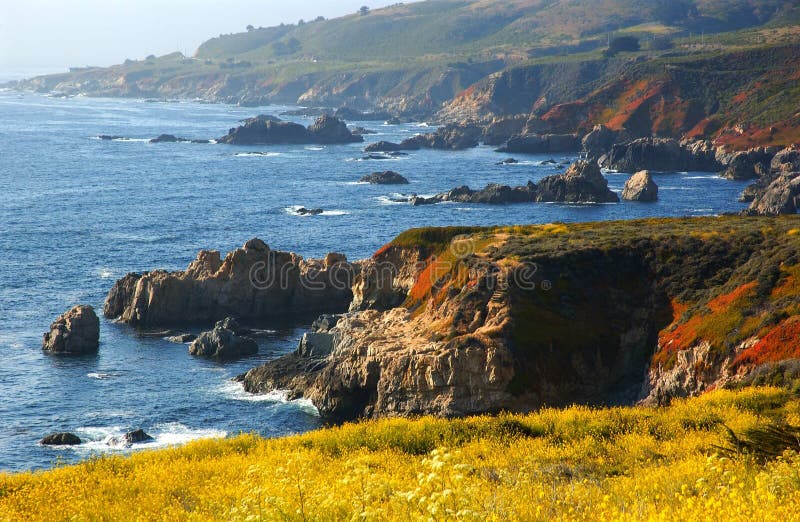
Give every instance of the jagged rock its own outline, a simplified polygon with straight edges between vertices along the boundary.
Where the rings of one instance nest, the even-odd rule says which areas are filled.
[[[771,183],[775,181],[781,174],[778,172],[769,172],[764,174],[756,181],[745,188],[739,198],[739,202],[751,202],[760,197],[764,194]]]
[[[652,202],[657,200],[658,194],[658,187],[652,178],[650,172],[645,170],[637,172],[626,181],[622,195],[622,199],[631,201]]]
[[[41,439],[40,444],[45,445],[79,445],[82,441],[78,436],[72,433],[64,432],[56,433],[48,435]]]
[[[422,134],[403,140],[400,145],[402,150],[417,150],[421,148],[426,148],[450,150],[459,150],[476,147],[478,144],[483,131],[480,127],[474,124],[449,124],[438,129],[434,133]]]
[[[238,127],[230,129],[228,134],[216,141],[220,143],[240,145],[271,144],[307,144],[311,143],[324,144],[351,143],[364,141],[362,137],[353,135],[344,122],[332,116],[326,115],[321,116],[308,128],[296,123],[281,121],[271,116],[261,116],[245,120],[243,124]]]
[[[318,215],[323,214],[324,210],[320,208],[316,208],[308,209],[304,207],[301,207],[297,209],[296,208],[295,213],[302,216],[311,215]]]
[[[543,135],[531,134],[529,135],[519,135],[511,137],[504,146],[497,149],[497,152],[512,153],[528,153],[532,154],[562,152],[577,152],[580,148],[580,141],[578,136],[573,134],[547,134]]]
[[[349,130],[343,121],[333,116],[326,115],[322,115],[308,128],[308,132],[313,143],[327,144],[354,143],[363,142],[363,137],[355,135]]]
[[[230,359],[242,357],[258,353],[258,345],[253,339],[243,336],[238,322],[234,319],[229,317],[216,323],[213,330],[201,333],[192,343],[189,349],[189,354],[203,357],[223,359]]]
[[[394,152],[403,150],[400,144],[395,143],[386,141],[379,141],[369,145],[363,150],[368,153],[371,152]]]
[[[241,248],[231,252],[222,260],[219,251],[201,251],[185,271],[174,272],[154,271],[143,274],[130,274],[117,282],[109,293],[105,308],[106,316],[139,327],[153,327],[186,324],[210,323],[226,316],[234,316],[244,320],[261,320],[315,313],[345,311],[353,297],[349,286],[330,282],[350,281],[358,268],[357,264],[342,262],[327,264],[322,260],[304,259],[296,254],[271,250],[262,240],[252,239]]]
[[[149,442],[155,440],[152,436],[148,434],[141,429],[137,429],[126,433],[121,437],[110,437],[106,440],[106,444],[110,446],[118,446],[129,447],[134,444],[137,443]]]
[[[629,134],[625,129],[614,131],[608,128],[604,125],[596,125],[581,141],[582,150],[586,154],[586,158],[591,161],[599,161],[600,158],[609,152],[612,146],[616,143],[630,141]]]
[[[366,135],[377,134],[377,131],[370,130],[360,126],[352,127],[351,131],[354,136],[362,136]]]
[[[76,354],[83,354],[97,351],[99,344],[99,319],[90,305],[77,305],[59,317],[50,325],[50,331],[43,335],[43,350],[53,353]]]
[[[750,206],[745,212],[750,215],[768,215],[795,214],[800,203],[800,172],[789,172],[782,173],[773,180],[763,193],[756,197],[752,202]]]
[[[170,134],[162,134],[157,137],[149,140],[149,143],[172,143],[185,142],[189,142],[190,140],[184,138],[180,138]]]
[[[795,147],[788,147],[781,150],[772,158],[770,166],[772,171],[777,172],[800,172],[800,150]]]
[[[513,158],[508,158],[499,162],[498,161],[498,165],[508,165],[517,164],[520,162],[519,161]]]
[[[521,134],[528,119],[528,116],[511,116],[496,118],[483,129],[482,140],[484,144],[494,146],[501,145],[507,142],[513,136]]]
[[[613,145],[602,166],[621,172],[628,172],[633,173],[641,170],[664,171],[695,171],[718,172],[724,167],[716,160],[714,148],[706,142],[681,142],[668,138],[641,138],[630,142]]]
[[[392,171],[386,171],[382,172],[375,172],[371,174],[363,176],[360,180],[360,182],[364,182],[372,184],[389,185],[404,184],[408,184],[409,182],[404,176]]]
[[[428,198],[413,195],[410,201],[415,206],[433,204],[448,201],[454,202],[471,203],[500,204],[520,203],[534,201],[536,186],[530,182],[525,186],[514,187],[498,184],[489,184],[481,190],[473,190],[466,186],[457,187],[446,193],[438,194]]]
[[[619,202],[618,196],[608,188],[608,183],[595,162],[579,161],[571,165],[565,173],[546,177],[539,181],[536,187],[534,201],[541,202],[601,203],[612,202]]]
[[[766,149],[761,148],[745,151],[741,151],[726,155],[718,154],[717,159],[726,166],[725,170],[722,174],[723,177],[733,180],[740,180],[756,178],[765,172],[769,170],[769,165],[772,157]]]

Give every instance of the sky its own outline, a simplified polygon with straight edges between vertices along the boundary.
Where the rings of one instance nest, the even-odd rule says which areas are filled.
[[[115,0],[0,0],[0,76],[19,76],[65,71],[71,66],[97,65],[102,66],[120,63],[127,58],[140,59],[152,54],[161,55],[176,51],[191,55],[203,41],[218,35],[244,31],[247,25],[269,26],[312,19],[320,15],[330,18],[356,12],[362,4],[374,8],[396,3],[397,0]]]

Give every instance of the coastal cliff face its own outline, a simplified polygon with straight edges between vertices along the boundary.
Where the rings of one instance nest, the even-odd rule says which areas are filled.
[[[117,282],[108,294],[104,308],[104,316],[143,328],[195,323],[206,324],[231,316],[253,321],[326,312],[346,311],[352,299],[350,286],[353,275],[359,270],[357,265],[348,263],[342,254],[330,254],[323,260],[307,260],[292,253],[271,250],[262,240],[252,239],[241,248],[231,252],[222,260],[219,251],[202,250],[185,271],[169,272],[159,270],[140,274],[128,274]]]
[[[361,272],[350,313],[330,318],[308,335],[297,352],[252,370],[240,378],[249,392],[288,389],[290,397],[308,397],[326,417],[341,419],[414,414],[459,415],[505,409],[526,410],[548,405],[626,403],[642,400],[659,403],[739,380],[762,365],[799,356],[800,299],[795,278],[800,277],[800,220],[794,217],[766,218],[724,217],[474,229],[422,229],[407,231],[381,250],[368,263],[393,265],[396,280],[376,272]]]

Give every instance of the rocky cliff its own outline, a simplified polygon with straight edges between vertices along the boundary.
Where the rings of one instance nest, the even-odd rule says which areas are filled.
[[[763,364],[800,356],[797,340],[800,311],[796,278],[800,277],[800,219],[795,217],[765,218],[721,217],[471,229],[422,229],[407,231],[377,253],[368,264],[385,270],[361,271],[351,312],[320,323],[295,353],[266,364],[241,377],[248,392],[288,389],[291,397],[308,396],[326,417],[338,418],[416,414],[459,415],[504,409],[520,410],[572,403],[663,402],[740,379]]]

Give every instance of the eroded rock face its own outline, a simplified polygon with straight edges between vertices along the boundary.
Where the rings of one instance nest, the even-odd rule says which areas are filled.
[[[632,201],[651,202],[656,201],[658,197],[658,187],[652,178],[650,172],[645,170],[637,172],[626,181],[622,195],[623,199]]]
[[[575,134],[546,134],[542,135],[534,134],[522,135],[512,136],[505,145],[497,149],[497,152],[518,153],[529,153],[533,154],[542,153],[571,152],[576,152],[580,150],[581,146],[579,136]]]
[[[608,183],[595,162],[579,161],[571,165],[565,173],[544,178],[536,185],[535,202],[560,202],[593,203],[619,202],[618,196],[608,188]]]
[[[483,132],[482,141],[487,145],[497,146],[505,143],[514,136],[522,133],[528,120],[528,116],[523,115],[521,116],[514,116],[495,118],[484,128]]]
[[[737,180],[751,179],[760,177],[766,174],[770,169],[769,167],[772,157],[768,149],[761,148],[747,150],[728,154],[718,154],[717,159],[726,166],[722,176],[728,179]]]
[[[800,172],[790,172],[786,173],[778,173],[763,190],[756,184],[754,198],[750,206],[745,212],[750,215],[764,215],[795,214],[800,204]]]
[[[680,142],[674,139],[666,138],[641,138],[630,142],[618,144],[614,144],[605,159],[603,166],[621,172],[628,172],[633,173],[641,170],[664,171],[698,171],[717,172],[722,170],[723,166],[716,159],[716,150],[709,142],[691,141]]]
[[[272,250],[260,239],[251,239],[241,248],[231,252],[222,260],[219,251],[201,251],[185,271],[174,272],[154,271],[143,274],[130,274],[116,283],[109,293],[104,310],[106,316],[139,327],[152,327],[185,324],[208,324],[228,316],[235,316],[245,320],[258,320],[346,310],[352,298],[350,283],[359,265],[348,263],[342,255],[328,257],[337,261],[331,264],[323,260],[306,260],[295,254]]]
[[[351,143],[359,143],[364,141],[363,137],[355,135],[347,128],[345,122],[333,116],[325,115],[321,115],[308,129],[309,134],[313,143],[328,144]]]
[[[401,150],[417,150],[423,148],[441,149],[450,150],[458,150],[477,147],[484,130],[479,126],[474,124],[449,124],[437,129],[435,133],[422,134],[403,140],[400,145]]]
[[[233,359],[255,354],[258,350],[257,342],[246,336],[247,332],[243,330],[235,319],[228,317],[216,324],[213,330],[201,333],[192,343],[189,348],[189,353],[196,356],[221,359]]]
[[[74,307],[57,318],[50,326],[50,331],[44,334],[43,343],[43,350],[50,353],[73,354],[82,354],[96,352],[99,346],[99,320],[92,307],[88,305],[80,305]]]
[[[776,153],[770,163],[771,170],[775,172],[800,172],[800,149],[793,147],[788,147]]]

